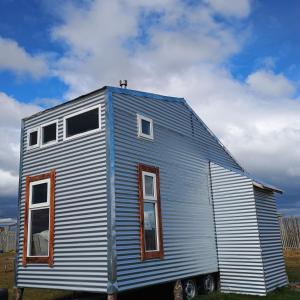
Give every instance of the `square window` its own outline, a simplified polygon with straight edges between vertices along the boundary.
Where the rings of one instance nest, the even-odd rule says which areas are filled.
[[[138,129],[138,137],[140,137],[153,140],[153,120],[149,118],[145,117],[141,115],[137,115]]]
[[[56,122],[48,125],[43,125],[42,128],[42,143],[43,145],[51,143],[56,142],[57,138],[57,124]]]
[[[40,142],[39,141],[39,128],[32,128],[34,129],[29,129],[27,133],[27,148],[28,150],[39,147]]]
[[[48,198],[48,183],[46,182],[44,183],[32,185],[32,189],[31,202],[32,205],[44,203],[46,203]]]
[[[30,131],[29,138],[29,146],[32,146],[37,145],[38,139],[38,131],[32,131],[31,133]]]
[[[142,134],[149,135],[150,135],[150,129],[151,123],[148,121],[143,119],[141,120],[142,124]]]

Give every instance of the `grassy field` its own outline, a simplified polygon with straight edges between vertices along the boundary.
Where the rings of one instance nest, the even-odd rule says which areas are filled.
[[[300,292],[292,290],[287,287],[285,288],[279,289],[269,294],[265,297],[252,296],[231,294],[224,294],[216,293],[209,295],[202,295],[198,297],[198,300],[263,300],[261,299],[270,300],[300,300]],[[9,292],[10,300],[14,299],[13,298],[13,291],[12,291],[14,280],[14,275],[13,271],[12,260],[14,256],[14,253],[9,253],[7,254],[0,254],[0,287],[9,287]],[[70,292],[50,290],[40,289],[31,289],[27,288],[29,289],[25,289],[23,300],[55,300],[72,299],[72,295]],[[286,257],[286,267],[290,283],[291,282],[300,282],[300,256],[295,257]],[[11,261],[8,265],[8,272],[4,272],[4,261]],[[133,294],[132,292],[130,297],[122,296],[122,295],[117,299],[124,299],[128,298],[132,299]],[[159,295],[154,295],[154,299],[160,300]],[[139,297],[140,300],[144,297]],[[152,289],[149,288],[148,291]]]

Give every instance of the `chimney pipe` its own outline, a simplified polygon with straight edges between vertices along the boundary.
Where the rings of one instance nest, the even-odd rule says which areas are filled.
[[[126,90],[127,86],[127,80],[121,80],[120,79],[119,84],[121,88],[125,88]]]

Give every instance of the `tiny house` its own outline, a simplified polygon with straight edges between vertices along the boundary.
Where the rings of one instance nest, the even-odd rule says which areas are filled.
[[[227,292],[264,295],[270,291],[287,283],[282,251],[275,199],[275,195],[282,192],[275,187],[262,183],[248,174],[190,107],[184,99],[113,87],[104,87],[22,120],[19,198],[18,255],[16,267],[16,286],[20,289],[31,287],[95,292],[107,294],[111,298],[124,291],[156,284],[181,280],[185,297],[189,299],[196,295],[199,286],[204,285],[209,290],[214,290],[216,274],[219,275],[221,292]]]

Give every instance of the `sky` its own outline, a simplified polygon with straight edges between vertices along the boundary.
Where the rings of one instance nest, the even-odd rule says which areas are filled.
[[[17,209],[17,195],[19,160],[20,119],[45,108],[50,107],[106,85],[117,86],[120,79],[128,79],[129,88],[144,91],[185,98],[202,119],[246,170],[258,178],[284,190],[284,194],[277,199],[278,210],[285,215],[300,215],[300,42],[300,2],[295,0],[282,1],[276,0],[181,0],[116,0],[112,1],[96,0],[0,0],[0,217],[15,217]]]

